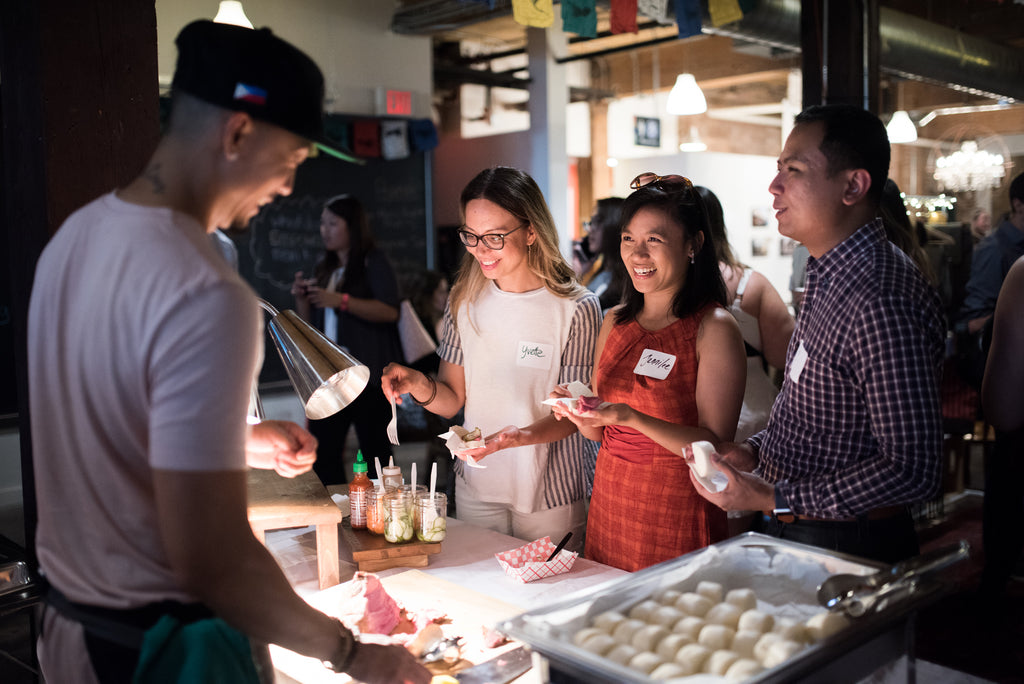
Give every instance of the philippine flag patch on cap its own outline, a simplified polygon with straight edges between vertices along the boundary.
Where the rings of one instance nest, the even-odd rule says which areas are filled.
[[[267,94],[266,90],[239,82],[236,85],[233,96],[234,100],[247,102],[252,104],[261,105],[266,105]]]

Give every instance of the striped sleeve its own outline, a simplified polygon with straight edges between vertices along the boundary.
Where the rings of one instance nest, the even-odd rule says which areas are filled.
[[[592,376],[594,350],[601,323],[601,310],[598,297],[588,291],[579,300],[573,315],[568,338],[562,350],[559,383],[563,384],[575,381],[590,385]]]
[[[461,340],[453,320],[449,304],[445,308],[441,338],[438,345],[437,353],[440,358],[454,365],[464,366],[463,351],[461,347]]]
[[[568,504],[591,495],[599,443],[588,440],[577,432],[568,437],[551,444],[545,479],[545,505],[549,508]],[[592,376],[593,354],[601,322],[601,311],[598,297],[589,291],[579,299],[572,318],[569,335],[562,352],[559,382],[565,383],[577,380],[590,386]]]

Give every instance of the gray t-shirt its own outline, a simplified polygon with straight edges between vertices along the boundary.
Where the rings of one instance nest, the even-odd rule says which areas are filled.
[[[108,193],[74,213],[55,235],[39,259],[30,306],[28,338],[33,452],[39,520],[36,543],[40,565],[51,582],[73,601],[115,608],[137,606],[164,599],[191,600],[176,584],[159,537],[152,481],[153,469],[192,471],[240,470],[245,468],[246,411],[250,387],[262,357],[262,319],[252,291],[214,249],[207,234],[194,219],[168,210],[129,204]]]

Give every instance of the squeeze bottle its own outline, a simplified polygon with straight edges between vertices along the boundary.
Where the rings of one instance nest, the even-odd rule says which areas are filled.
[[[350,521],[352,529],[367,529],[367,492],[373,487],[367,475],[368,467],[360,450],[353,466],[354,478],[349,487],[350,511]]]

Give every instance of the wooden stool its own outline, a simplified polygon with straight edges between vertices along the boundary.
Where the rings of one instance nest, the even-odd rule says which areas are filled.
[[[338,526],[342,520],[342,514],[313,470],[293,478],[280,477],[274,470],[248,469],[248,518],[255,536],[265,545],[265,534],[267,530],[301,527],[316,525],[317,562],[320,590],[338,584],[340,580],[338,538]]]

